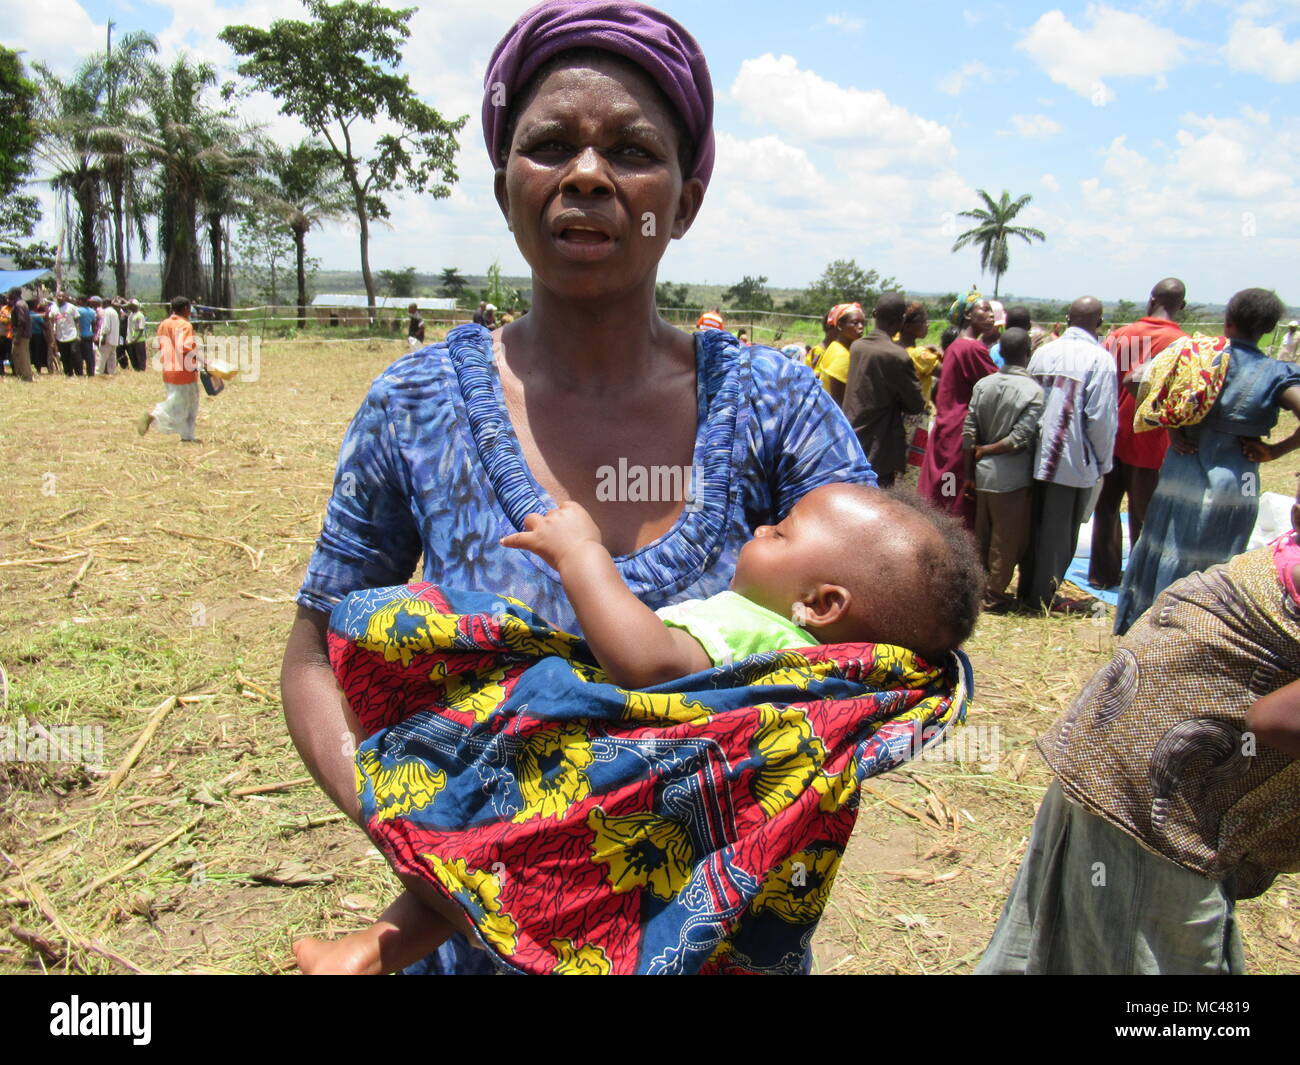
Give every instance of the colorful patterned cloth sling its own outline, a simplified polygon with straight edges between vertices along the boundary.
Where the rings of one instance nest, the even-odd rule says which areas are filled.
[[[964,719],[971,691],[970,665],[959,652],[937,669],[900,647],[838,644],[755,655],[640,693],[608,685],[581,639],[553,629],[516,599],[415,584],[352,593],[333,610],[329,633],[330,661],[367,737],[356,754],[358,785],[366,829],[397,869],[433,883],[466,912],[480,941],[507,970],[528,973],[797,973],[807,968],[808,948],[857,814],[859,783],[904,762]]]
[[[1213,337],[1198,333],[1172,342],[1152,360],[1144,379],[1134,416],[1133,429],[1138,433],[1159,428],[1172,428],[1197,424],[1204,419],[1219,397],[1226,379],[1230,358],[1230,341],[1225,337]]]

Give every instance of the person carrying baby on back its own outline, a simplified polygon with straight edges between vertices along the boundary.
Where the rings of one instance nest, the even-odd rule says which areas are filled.
[[[978,614],[985,577],[972,541],[961,524],[909,494],[850,484],[830,484],[812,490],[776,525],[759,527],[739,553],[731,589],[704,600],[690,600],[653,611],[627,589],[587,510],[571,500],[543,515],[529,514],[523,530],[502,538],[502,545],[532,552],[558,572],[591,651],[610,683],[626,689],[648,688],[762,652],[824,644],[884,644],[910,649],[932,662],[940,661],[970,636]],[[295,956],[304,972],[378,974],[397,970],[427,955],[449,936],[468,927],[463,913],[426,882],[402,875],[407,889],[371,927],[334,942],[306,939],[294,943]]]

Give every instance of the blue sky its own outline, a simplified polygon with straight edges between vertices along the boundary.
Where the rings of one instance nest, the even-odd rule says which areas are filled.
[[[1194,300],[1220,303],[1238,288],[1264,284],[1295,305],[1300,295],[1300,2],[1089,4],[800,4],[766,1],[661,4],[701,40],[714,76],[719,154],[717,170],[697,226],[667,254],[659,276],[676,281],[731,283],[744,274],[766,275],[776,285],[805,286],[832,258],[854,258],[918,291],[948,291],[981,281],[976,253],[948,251],[976,188],[1034,196],[1023,218],[1049,235],[1045,245],[1015,245],[1003,293],[1067,298],[1084,293],[1140,300],[1156,279],[1182,275]],[[451,266],[479,274],[498,257],[507,273],[526,272],[494,204],[477,115],[482,72],[492,46],[527,3],[498,0],[443,0],[418,6],[406,63],[416,87],[445,114],[470,113],[460,152],[461,182],[447,201],[405,198],[395,208],[401,224],[376,234],[371,258],[376,268],[414,266],[424,272]],[[26,17],[16,0],[0,0],[10,45],[65,71],[102,43],[104,22],[157,33],[167,54],[186,47],[225,68],[232,58],[215,36],[225,24],[302,16],[298,0],[246,0],[242,2],[46,0],[42,19]],[[330,268],[356,267],[355,233],[341,225],[312,234],[310,249]],[[252,100],[246,113],[285,139],[301,135],[269,100]]]

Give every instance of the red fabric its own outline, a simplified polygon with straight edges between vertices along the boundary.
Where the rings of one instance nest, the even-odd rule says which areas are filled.
[[[974,501],[965,497],[962,447],[964,422],[974,386],[982,378],[997,372],[997,367],[990,359],[987,346],[978,340],[962,337],[953,342],[945,353],[941,366],[939,387],[935,398],[936,414],[919,480],[919,493],[944,510],[962,519],[971,530],[974,526]]]
[[[1123,378],[1126,373],[1150,360],[1172,343],[1186,335],[1176,323],[1166,319],[1146,317],[1112,331],[1103,343],[1115,358],[1119,380],[1119,423],[1114,457],[1132,466],[1156,470],[1162,465],[1169,443],[1167,430],[1157,429],[1135,434],[1133,426],[1137,400],[1123,387]]]

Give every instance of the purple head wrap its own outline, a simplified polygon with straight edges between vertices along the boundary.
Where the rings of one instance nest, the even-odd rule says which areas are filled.
[[[597,48],[629,59],[647,73],[679,113],[697,148],[691,175],[707,185],[714,165],[713,96],[708,66],[697,42],[683,27],[663,13],[640,3],[611,0],[548,0],[526,11],[497,45],[486,73],[482,121],[487,147],[494,166],[502,166],[509,146],[503,143],[509,102],[541,65],[559,52],[579,48]]]

